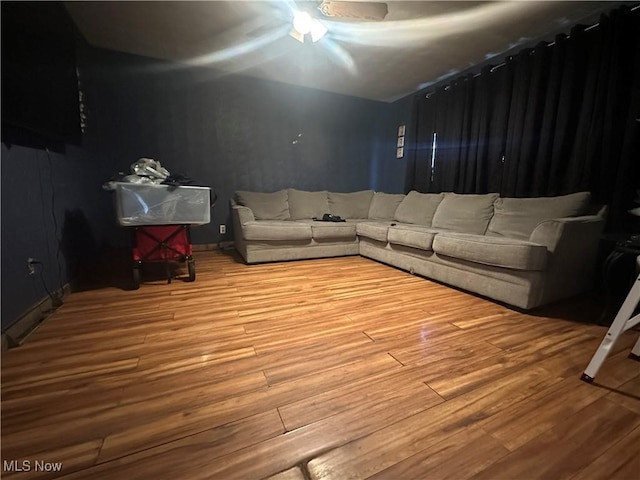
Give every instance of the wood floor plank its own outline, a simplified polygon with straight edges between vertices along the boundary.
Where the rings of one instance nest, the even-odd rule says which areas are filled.
[[[393,397],[373,398],[365,405],[356,405],[353,409],[326,418],[318,422],[302,427],[260,444],[223,457],[218,465],[208,473],[213,478],[243,479],[250,478],[260,478],[272,475],[317,455],[326,449],[339,446],[372,433],[376,429],[399,421],[415,413],[428,409],[433,398],[433,392],[424,385],[414,384],[393,393]],[[376,425],[369,421],[370,415],[375,415],[377,419]]]
[[[427,396],[429,405],[436,405],[444,400],[429,388],[432,395],[428,396],[425,391],[424,384],[418,381],[418,377],[422,374],[421,369],[403,368],[390,373],[386,372],[380,375],[373,375],[336,388],[322,392],[283,406],[278,409],[287,430],[290,431],[354,408],[363,409],[372,398],[379,400],[413,384],[422,395]]]
[[[3,402],[3,408],[11,414],[2,414],[2,436],[10,439],[10,435],[25,431],[32,427],[39,429],[43,428],[51,418],[54,425],[59,421],[61,415],[69,414],[72,419],[79,415],[84,415],[91,417],[107,408],[116,408],[123,399],[123,389],[118,389],[107,390],[102,393],[99,400],[94,397],[87,395],[87,390],[76,392],[64,390],[56,395],[26,397],[24,401],[15,403]]]
[[[296,396],[308,395],[348,381],[358,375],[369,375],[373,372],[391,368],[399,368],[396,362],[386,355],[380,355],[378,360],[372,359],[365,364],[360,362],[329,369],[322,375],[305,377],[283,384],[278,388],[253,390],[245,395],[236,395],[226,400],[207,402],[192,408],[167,409],[167,413],[159,417],[156,412],[148,421],[141,417],[133,426],[122,425],[116,432],[106,436],[100,456],[100,462],[120,457],[131,451],[137,451],[177,439],[181,436],[189,435],[233,421],[248,415],[256,414],[283,403],[286,398],[296,399]],[[148,401],[139,405],[149,405]],[[377,365],[371,371],[372,365]],[[168,406],[172,403],[167,401]]]
[[[271,476],[264,480],[306,480],[304,475],[299,467],[293,467],[293,468],[277,474]]]
[[[406,319],[402,311],[396,311],[395,315],[385,315],[382,312],[382,320],[378,321],[374,320],[368,320],[365,326],[364,330],[369,336],[375,340],[380,340],[391,339],[403,336],[408,336],[424,338],[428,337],[432,338],[441,335],[451,334],[456,335],[461,335],[464,333],[457,327],[450,323],[448,318],[436,315],[432,316],[421,310],[411,310],[406,313]],[[373,314],[369,311],[369,318]],[[351,317],[356,316],[352,313]]]
[[[23,363],[46,362],[50,360],[75,354],[89,353],[89,344],[94,351],[100,351],[126,347],[136,345],[144,344],[146,333],[135,333],[128,335],[115,335],[106,339],[103,333],[99,334],[93,333],[90,338],[89,335],[75,335],[68,337],[63,337],[53,338],[45,342],[40,342],[30,350],[23,350],[19,349],[19,354],[13,359],[14,355],[7,355],[6,368],[3,372],[3,376],[11,377],[12,373],[11,365],[22,365]],[[57,348],[64,342],[65,349]]]
[[[90,313],[88,317],[84,314],[65,314],[60,311],[55,312],[47,323],[47,328],[36,330],[24,346],[26,351],[35,349],[34,345],[38,345],[40,341],[52,338],[58,340],[62,337],[66,338],[70,335],[91,334],[95,337],[101,337],[97,334],[100,328],[107,328],[111,331],[121,328],[124,333],[132,333],[136,327],[140,330],[147,331],[153,324],[172,320],[174,317],[173,313],[160,313],[156,307],[150,310],[147,306],[137,309],[133,308],[125,310],[116,309],[107,313],[100,310]],[[126,324],[119,323],[125,316],[127,320]],[[92,337],[84,337],[89,339]]]
[[[639,375],[632,378],[627,382],[621,385],[620,388],[609,388],[609,393],[607,393],[607,398],[612,401],[628,409],[640,414],[640,371]]]
[[[122,399],[117,405],[99,402],[82,409],[64,410],[45,417],[38,416],[34,419],[24,420],[22,429],[3,436],[3,453],[8,449],[12,454],[21,451],[32,455],[52,444],[68,445],[74,442],[82,443],[99,437],[105,439],[101,454],[104,455],[105,447],[110,447],[115,431],[127,438],[132,437],[131,443],[148,445],[148,438],[153,435],[164,438],[176,431],[185,431],[196,433],[218,425],[198,424],[196,419],[214,405],[244,393],[251,392],[264,387],[266,383],[260,372],[249,375],[222,382],[212,382],[195,385],[193,389],[172,391],[165,388],[160,391],[155,391],[144,388],[142,393],[122,391]],[[158,426],[150,432],[149,425]]]
[[[469,426],[529,396],[538,389],[550,386],[560,381],[549,376],[547,372],[541,369],[534,368],[520,370],[489,385],[434,406],[428,410],[417,414],[378,430],[374,433],[311,460],[308,466],[313,479],[337,479],[366,478],[433,446]]]
[[[391,349],[391,354],[405,365],[425,365],[434,364],[443,365],[446,361],[451,365],[466,363],[473,360],[475,358],[492,357],[498,354],[503,353],[502,349],[484,341],[476,341],[472,335],[456,335],[458,342],[452,346],[450,336],[443,340],[433,339],[433,341],[419,343],[413,342],[411,346],[395,349]]]
[[[539,435],[545,432],[568,417],[583,409],[608,393],[602,389],[597,389],[581,381],[576,377],[566,379],[559,383],[539,392],[524,400],[480,422],[481,427],[512,451],[524,445]]]
[[[601,398],[555,425],[550,429],[490,466],[472,478],[476,479],[515,478],[525,478],[535,479],[552,478],[560,480],[570,478],[579,472],[584,465],[590,464],[607,451],[611,446],[640,426],[640,416],[616,404],[605,398]]]
[[[10,371],[6,369],[2,377],[3,384],[7,386],[28,382],[29,383],[41,376],[55,376],[57,372],[68,372],[74,369],[79,365],[106,364],[111,362],[124,361],[137,358],[140,351],[141,343],[115,348],[108,348],[93,352],[70,353],[46,360],[24,358],[23,362],[12,367]]]
[[[450,399],[469,391],[485,385],[489,385],[523,368],[524,359],[516,356],[511,356],[503,352],[494,353],[489,356],[468,356],[462,361],[452,360],[448,358],[431,363],[429,372],[425,374],[424,381],[440,395],[445,398]]]
[[[114,361],[100,363],[80,365],[75,364],[71,367],[68,367],[63,370],[55,371],[50,370],[33,373],[27,377],[11,376],[7,379],[3,378],[3,392],[10,393],[18,390],[74,380],[74,379],[94,377],[101,375],[133,370],[137,367],[139,360],[137,357]]]
[[[20,479],[40,479],[57,478],[66,473],[87,468],[93,465],[96,459],[102,444],[102,439],[95,439],[89,441],[77,443],[62,447],[51,446],[51,447],[36,453],[30,457],[18,457],[11,454],[5,455],[3,447],[3,460],[12,459],[19,459],[20,465],[25,460],[29,462],[29,469],[21,472],[5,468],[3,463],[3,478]],[[43,465],[38,468],[38,464]],[[49,468],[44,466],[49,464]]]
[[[337,315],[333,318],[330,318],[323,322],[324,327],[319,331],[308,329],[301,330],[295,329],[287,331],[286,335],[275,335],[271,332],[260,334],[247,335],[254,345],[258,353],[264,353],[292,346],[302,346],[314,343],[320,339],[324,339],[328,340],[346,333],[355,332],[360,331],[345,316]]]
[[[456,434],[446,438],[429,449],[423,450],[410,457],[391,466],[370,477],[372,480],[429,478],[431,480],[465,480],[486,468],[506,455],[509,451],[501,444],[479,428],[469,427]]]
[[[638,470],[637,442],[640,434],[640,379],[637,363],[627,358],[638,331],[624,332],[591,385],[578,379],[608,329],[585,320],[585,313],[598,299],[574,299],[525,313],[358,256],[253,265],[245,265],[234,251],[197,251],[198,279],[193,283],[148,276],[136,292],[116,288],[117,282],[97,282],[72,295],[19,347],[3,352],[1,397],[2,459],[62,462],[63,472],[2,472],[10,478],[136,479],[163,478],[213,479],[390,478],[492,478],[625,479]]]
[[[68,479],[98,478],[102,480],[138,479],[143,480],[151,478],[193,478],[197,476],[206,478],[206,473],[218,463],[218,459],[235,451],[264,441],[282,434],[284,430],[276,409],[248,417],[168,443],[130,455],[100,464],[86,470],[63,477]]]
[[[237,344],[217,343],[218,337],[214,334],[210,335],[200,335],[199,338],[205,340],[202,344],[191,346],[187,344],[183,344],[183,348],[178,348],[162,352],[155,348],[150,352],[141,353],[139,357],[139,367],[141,370],[154,367],[161,364],[164,365],[170,364],[173,369],[180,365],[195,363],[202,365],[214,363],[222,363],[233,360],[255,356],[255,349],[250,345],[238,346]],[[206,343],[208,339],[212,343]],[[180,342],[179,337],[176,341]]]
[[[296,362],[290,362],[285,365],[264,369],[265,375],[270,385],[273,385],[294,379],[295,378],[313,374],[332,366],[346,364],[359,361],[363,358],[385,352],[384,346],[380,346],[368,339],[368,341],[354,347],[349,345],[345,348],[336,349],[334,348],[326,348],[324,354],[318,358],[310,358],[300,359]]]
[[[609,446],[605,452],[575,475],[571,477],[571,480],[598,480],[607,478],[612,479],[633,479],[638,477],[640,470],[640,455],[638,455],[640,442],[640,427],[636,427],[631,433],[623,436]]]

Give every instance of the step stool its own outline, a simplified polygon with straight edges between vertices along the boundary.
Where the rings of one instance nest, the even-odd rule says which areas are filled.
[[[638,275],[614,320],[601,343],[581,377],[581,380],[592,383],[598,371],[602,365],[621,334],[634,327],[640,323],[640,314],[632,315],[640,302],[640,275]],[[640,361],[640,337],[632,349],[629,358]],[[638,268],[640,271],[640,255],[637,259]]]

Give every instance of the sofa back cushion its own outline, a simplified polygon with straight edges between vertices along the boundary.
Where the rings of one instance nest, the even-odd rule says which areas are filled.
[[[243,191],[236,191],[236,200],[239,205],[245,206],[251,209],[256,220],[285,220],[290,219],[288,203],[288,195],[286,189],[271,193],[267,193]]]
[[[328,192],[329,211],[332,215],[336,215],[346,219],[364,219],[368,218],[369,209],[374,192],[370,189],[365,191],[361,191],[349,193],[336,193]]]
[[[367,218],[377,220],[393,220],[396,210],[405,197],[403,194],[390,194],[379,192],[375,192],[372,198]]]
[[[440,193],[436,194],[432,193],[422,193],[415,191],[410,191],[402,201],[395,212],[394,219],[399,222],[404,223],[415,224],[427,226],[431,226],[433,217],[439,204],[444,199],[444,194]]]
[[[473,194],[458,194],[450,192],[446,192],[433,217],[432,226],[438,228],[464,233],[470,233],[484,235],[494,212],[493,204],[498,197],[497,193],[479,195]]]
[[[321,218],[325,213],[329,213],[328,191],[304,191],[293,189],[288,189],[289,210],[290,216],[292,220],[308,219],[315,218]]]
[[[560,218],[579,216],[587,213],[590,205],[591,196],[589,192],[581,192],[563,196],[531,198],[498,198],[494,204],[495,213],[489,224],[487,235],[508,237],[527,240],[538,224],[546,220]]]

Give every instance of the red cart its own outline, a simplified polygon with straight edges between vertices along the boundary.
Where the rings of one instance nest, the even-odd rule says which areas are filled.
[[[170,262],[186,262],[188,270],[188,278],[185,280],[191,282],[195,281],[195,262],[192,256],[192,250],[189,225],[164,225],[160,226],[141,226],[133,228],[133,241],[132,254],[134,263],[133,268],[133,286],[137,289],[140,284],[140,270],[143,262],[164,262],[168,283],[171,283],[172,277],[170,269]]]

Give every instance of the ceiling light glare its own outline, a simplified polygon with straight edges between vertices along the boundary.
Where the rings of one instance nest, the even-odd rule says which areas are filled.
[[[327,32],[327,28],[323,25],[319,21],[314,19],[312,23],[311,32],[311,38],[313,42],[316,42],[322,38]]]
[[[296,12],[294,16],[293,23],[293,27],[300,33],[304,35],[311,32],[314,23],[312,17],[306,12]]]

